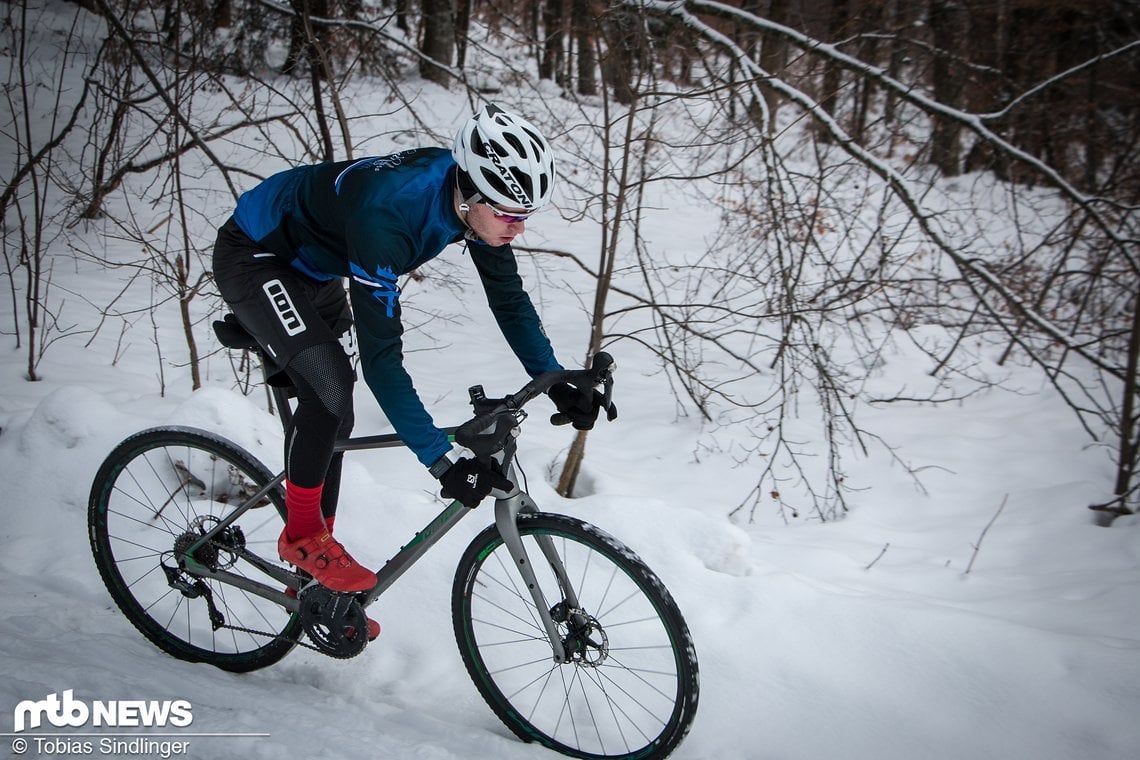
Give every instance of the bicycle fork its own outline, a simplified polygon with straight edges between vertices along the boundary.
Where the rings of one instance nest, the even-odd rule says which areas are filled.
[[[552,607],[542,591],[518,530],[517,518],[520,512],[538,512],[537,508],[522,491],[517,491],[511,497],[496,500],[495,511],[496,525],[502,539],[533,600],[538,615],[547,634],[555,663],[564,664],[570,660],[557,625],[551,614]],[[562,562],[549,536],[536,534],[534,537],[557,579],[563,598],[559,601],[571,609],[578,609],[579,603]]]

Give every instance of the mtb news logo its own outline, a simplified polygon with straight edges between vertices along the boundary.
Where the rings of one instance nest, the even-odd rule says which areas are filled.
[[[87,701],[74,699],[74,689],[62,692],[62,698],[56,693],[48,694],[42,701],[24,700],[15,705],[13,720],[15,733],[41,727],[44,720],[56,728],[92,726],[127,727],[187,727],[193,722],[192,705],[188,700],[95,700]]]

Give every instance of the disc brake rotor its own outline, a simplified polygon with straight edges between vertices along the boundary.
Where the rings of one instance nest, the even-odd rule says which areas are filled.
[[[564,602],[560,602],[551,609],[551,616],[557,622],[565,626],[566,634],[562,641],[563,648],[569,657],[580,664],[592,667],[597,667],[604,663],[609,655],[609,645],[608,636],[598,620],[581,609],[571,608]]]

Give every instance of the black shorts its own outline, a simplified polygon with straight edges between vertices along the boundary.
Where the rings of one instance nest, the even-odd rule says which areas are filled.
[[[274,373],[283,370],[299,351],[322,342],[336,342],[352,325],[351,313],[342,280],[318,281],[303,274],[277,255],[267,252],[243,232],[231,218],[219,230],[213,256],[213,273],[220,293],[240,323],[260,344]]]

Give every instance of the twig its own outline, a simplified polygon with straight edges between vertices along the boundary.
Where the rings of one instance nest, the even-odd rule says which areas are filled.
[[[149,64],[135,42],[135,38],[123,25],[119,18],[109,6],[106,0],[95,0],[101,14],[124,43],[139,67],[155,89],[155,93],[165,104],[172,118],[180,125],[208,159],[220,169],[221,175],[235,199],[240,195],[230,178],[228,169],[218,158],[168,94],[165,87]]]
[[[890,546],[890,542],[887,542],[882,548],[878,555],[867,565],[864,567],[865,571],[871,569],[886,553]]]
[[[976,544],[974,544],[974,550],[964,574],[969,574],[972,568],[980,549],[982,542],[989,530],[1003,510],[1008,500],[1008,493],[1004,496],[1000,505],[994,515],[982,531]]]

